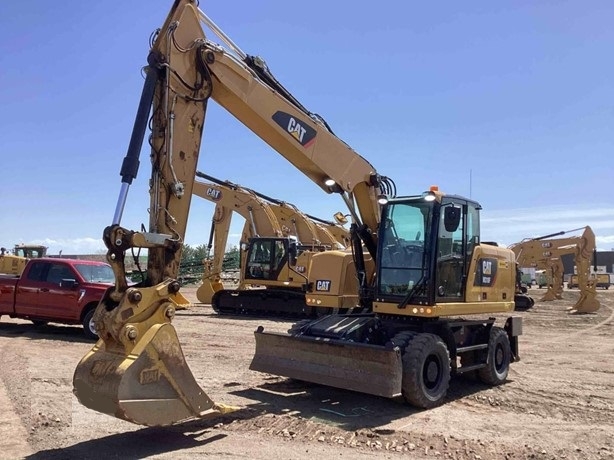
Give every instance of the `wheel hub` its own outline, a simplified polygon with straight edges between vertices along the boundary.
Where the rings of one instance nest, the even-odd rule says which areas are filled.
[[[425,378],[425,382],[429,387],[433,387],[437,382],[439,378],[440,374],[438,363],[434,360],[430,360],[430,361],[426,363],[424,376]]]

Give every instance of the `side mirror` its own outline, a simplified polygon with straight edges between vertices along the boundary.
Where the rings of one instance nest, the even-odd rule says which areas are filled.
[[[68,289],[72,289],[78,286],[78,282],[74,279],[62,279],[60,283],[60,287]]]
[[[298,251],[298,249],[296,241],[291,241],[289,244],[288,248],[289,260],[289,264],[292,266],[296,265],[297,261]]]
[[[450,233],[454,232],[458,229],[461,220],[462,208],[451,205],[444,208],[444,226],[446,231]]]

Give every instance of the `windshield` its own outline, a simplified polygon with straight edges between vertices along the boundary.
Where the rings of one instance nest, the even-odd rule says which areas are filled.
[[[380,268],[378,284],[378,293],[382,295],[392,295],[405,296],[408,292],[420,279],[424,272],[425,259],[424,244],[430,230],[430,226],[433,204],[422,200],[416,201],[393,203],[389,205],[383,222],[384,230],[380,236]]]
[[[113,271],[110,265],[105,265],[75,264],[75,268],[80,274],[87,282],[103,283],[115,284],[115,279]]]

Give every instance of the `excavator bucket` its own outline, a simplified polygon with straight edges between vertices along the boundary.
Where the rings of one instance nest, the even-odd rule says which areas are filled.
[[[205,418],[232,411],[227,407],[215,404],[204,392],[196,382],[186,363],[174,328],[169,322],[150,328],[130,354],[125,354],[106,346],[105,342],[100,340],[77,366],[73,381],[75,393],[80,403],[89,408],[101,412],[138,424],[150,426],[162,426],[192,418]]]
[[[401,354],[398,347],[388,347],[351,342],[347,344],[339,340],[324,340],[306,336],[294,336],[276,333],[265,333],[261,326],[255,333],[256,348],[250,369],[271,374],[278,375],[319,384],[391,398],[401,396],[402,368]]]
[[[192,304],[185,296],[179,292],[177,292],[171,296],[171,300],[174,302],[176,310],[184,310],[190,308]]]
[[[205,418],[229,412],[236,409],[214,403],[199,386],[186,363],[175,329],[171,323],[175,310],[172,294],[178,291],[171,279],[152,287],[133,286],[122,294],[119,305],[112,301],[113,287],[108,290],[97,308],[93,318],[100,340],[82,359],[75,370],[73,381],[73,390],[79,401],[86,407],[138,424],[150,426],[160,426],[195,418]],[[108,310],[107,305],[114,306]]]
[[[569,309],[572,314],[592,313],[598,311],[600,307],[600,303],[595,297],[594,293],[588,292],[590,293],[581,293],[580,297],[574,306]]]
[[[212,300],[213,294],[218,291],[224,289],[224,287],[221,281],[208,279],[203,279],[201,286],[197,290],[196,295],[200,303],[211,304]]]

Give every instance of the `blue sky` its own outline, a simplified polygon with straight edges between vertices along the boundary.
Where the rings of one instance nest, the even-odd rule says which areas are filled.
[[[323,116],[339,136],[373,164],[380,173],[394,178],[400,195],[420,193],[434,183],[447,192],[470,196],[482,203],[482,239],[508,244],[530,237],[591,225],[600,250],[614,249],[613,147],[614,143],[614,3],[608,1],[425,2],[392,0],[383,3],[314,1],[294,3],[265,0],[257,2],[201,1],[201,7],[246,53],[263,56],[276,76],[307,108]],[[0,142],[2,157],[0,244],[9,248],[18,243],[43,243],[65,254],[104,252],[101,233],[112,220],[120,184],[119,168],[126,152],[143,81],[140,70],[146,61],[150,33],[162,24],[171,5],[171,0],[80,2],[0,2]],[[321,190],[224,110],[211,102],[208,111],[198,169],[293,203],[309,214],[327,218],[344,207],[340,199]],[[145,150],[139,175],[131,189],[122,225],[136,230],[147,220],[149,167]],[[195,197],[185,242],[191,245],[206,244],[213,210],[210,204]],[[232,228],[235,243],[243,222],[236,217]]]

